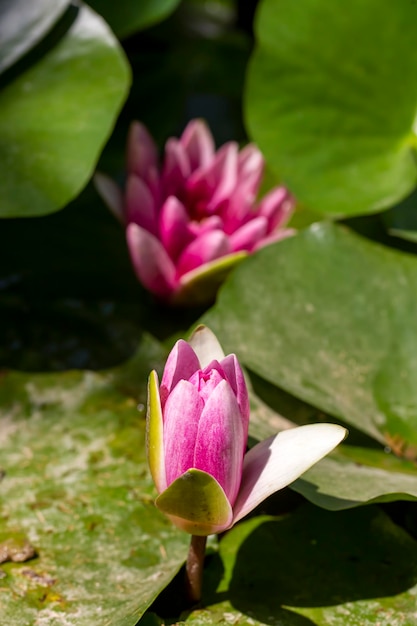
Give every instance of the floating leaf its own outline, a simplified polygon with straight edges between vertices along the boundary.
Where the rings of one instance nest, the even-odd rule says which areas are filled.
[[[387,479],[391,469],[385,466],[383,452],[379,453],[380,474],[373,470],[371,483],[357,481],[357,502],[390,494],[393,499],[405,494],[416,498],[408,473],[409,461],[416,461],[415,396],[412,375],[416,369],[417,335],[412,332],[417,312],[417,298],[413,287],[417,281],[417,260],[411,256],[374,244],[342,228],[327,224],[317,224],[296,237],[269,247],[242,264],[232,275],[221,291],[218,303],[203,320],[217,335],[227,351],[234,350],[249,368],[270,382],[327,413],[346,422],[391,449],[403,459],[395,470],[396,478]],[[331,492],[348,501],[352,499],[352,490],[339,482]],[[326,482],[326,466],[320,463],[314,471],[315,480],[321,471]],[[309,489],[309,497],[318,502],[317,490]],[[375,459],[369,464],[375,468]]]
[[[387,452],[358,447],[345,446],[340,447],[331,457],[326,458],[291,485],[292,489],[304,495],[307,499],[324,508],[331,510],[341,510],[372,502],[387,502],[399,500],[417,500],[417,474],[415,465],[396,458]]]
[[[115,39],[102,19],[83,5],[66,35],[43,57],[0,91],[0,133],[2,137],[0,148],[0,217],[41,215],[58,210],[80,191],[90,177],[102,148],[111,131],[115,118],[126,95],[129,81],[129,70],[122,52]]]
[[[246,107],[249,132],[265,155],[269,166],[280,176],[302,203],[317,211],[339,215],[374,212],[390,206],[406,195],[415,187],[417,176],[414,154],[416,139],[414,130],[417,101],[417,78],[415,70],[417,62],[417,4],[408,0],[368,0],[365,4],[360,0],[353,0],[341,10],[333,3],[326,0],[279,0],[263,0],[260,4],[257,23],[257,44],[249,69],[246,94]]]
[[[28,623],[81,626],[133,626],[154,599],[179,570],[187,553],[188,537],[174,528],[153,505],[154,492],[145,457],[145,398],[146,374],[150,368],[160,364],[160,350],[152,341],[144,339],[134,360],[120,368],[103,373],[83,372],[30,375],[18,373],[3,374],[0,387],[0,415],[1,467],[4,477],[0,485],[3,524],[1,529],[0,542],[17,540],[33,547],[35,553],[17,562],[3,563],[0,572],[7,575],[2,579],[0,602],[2,622],[10,626],[20,626]]]

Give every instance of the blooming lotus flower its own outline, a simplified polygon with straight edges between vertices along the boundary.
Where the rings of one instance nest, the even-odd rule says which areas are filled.
[[[176,343],[167,360],[160,386],[156,372],[152,372],[149,379],[147,422],[147,447],[150,470],[158,492],[156,506],[169,517],[177,527],[196,536],[205,536],[227,530],[274,492],[288,485],[334,448],[345,436],[347,431],[339,425],[322,423],[298,427],[278,434],[256,445],[246,454],[249,418],[249,399],[244,377],[236,356],[232,354],[225,356],[214,334],[205,327],[198,327],[189,343],[181,340]]]
[[[125,225],[128,248],[136,275],[145,287],[159,298],[172,303],[197,303],[210,300],[229,269],[249,254],[262,247],[292,234],[292,230],[283,228],[293,211],[294,201],[285,187],[276,187],[257,204],[256,200],[263,173],[264,163],[261,152],[251,143],[240,151],[236,142],[229,142],[216,151],[212,135],[204,122],[198,119],[190,121],[179,139],[171,137],[166,143],[163,164],[159,165],[156,145],[144,126],[136,121],[131,125],[127,145],[127,176],[124,195],[110,179],[100,174],[96,175],[96,185],[105,200]]]

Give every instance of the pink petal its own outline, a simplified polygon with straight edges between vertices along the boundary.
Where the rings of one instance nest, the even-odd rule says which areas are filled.
[[[142,179],[133,174],[128,177],[126,185],[125,208],[125,214],[127,223],[135,223],[156,236],[158,233],[158,218],[157,211],[154,199],[148,187]]]
[[[199,370],[193,374],[189,380],[195,387],[198,391],[200,396],[203,400],[206,403],[216,387],[225,379],[224,373],[218,362],[216,360],[214,363],[204,370]]]
[[[198,222],[194,221],[190,221],[189,226],[190,231],[196,236],[200,236],[205,233],[209,231],[216,230],[223,230],[223,221],[219,216],[213,215]]]
[[[235,354],[229,354],[220,363],[221,366],[230,385],[236,396],[242,417],[243,430],[247,439],[247,437],[249,422],[250,409],[248,392],[244,375],[237,358]]]
[[[174,196],[169,196],[163,205],[160,212],[159,223],[160,237],[163,244],[168,253],[175,263],[182,251],[195,237],[189,224],[189,217],[182,203]]]
[[[197,119],[190,121],[183,132],[180,141],[188,156],[192,172],[198,168],[208,166],[215,154],[215,144],[211,133],[208,127],[203,120]]]
[[[213,164],[212,173],[218,181],[212,197],[208,205],[209,211],[217,208],[223,202],[228,199],[235,188],[237,183],[237,171],[238,147],[235,142],[230,142],[222,147],[217,154]]]
[[[195,447],[199,422],[204,404],[195,387],[189,382],[185,380],[180,380],[168,396],[164,410],[164,431],[165,463],[167,482],[168,486],[177,478],[189,469],[195,467],[194,461]]]
[[[234,523],[244,517],[266,498],[277,491],[289,485],[334,448],[344,439],[347,433],[346,429],[334,424],[319,423],[299,427],[284,431],[256,445],[245,455],[241,486],[234,508]]]
[[[236,142],[229,142],[220,149],[208,167],[199,169],[193,172],[186,182],[187,196],[187,205],[190,206],[194,205],[193,211],[196,217],[200,217],[207,216],[215,212],[219,205],[229,197],[236,185],[237,179],[237,166],[238,148]]]
[[[252,218],[255,213],[253,205],[253,197],[245,193],[245,189],[238,183],[236,188],[222,208],[223,229],[226,234],[231,235]]]
[[[251,251],[259,241],[266,235],[267,231],[268,223],[265,217],[255,217],[237,230],[228,237],[233,251],[236,252],[242,250]]]
[[[224,490],[231,504],[233,505],[240,485],[245,443],[239,408],[236,398],[228,382],[224,380],[215,387],[202,412],[199,424],[194,456],[194,467],[210,474],[217,480]]]
[[[215,259],[222,257],[230,252],[230,245],[227,236],[221,231],[210,231],[205,233],[196,239],[185,248],[179,259],[177,266],[177,275],[180,276],[198,267]]]
[[[196,328],[191,336],[189,343],[199,359],[201,369],[206,368],[213,360],[222,361],[225,357],[224,353],[218,340],[214,333],[210,329],[203,325],[201,325]]]
[[[188,156],[184,148],[176,138],[169,138],[165,146],[165,152],[162,179],[162,184],[164,191],[165,197],[172,195],[178,195],[182,201],[182,198],[184,185],[186,180],[190,174],[190,164]]]
[[[128,174],[134,173],[138,176],[147,180],[150,171],[154,171],[158,169],[158,153],[156,145],[151,136],[144,125],[134,120],[130,126],[128,134],[127,145],[127,153],[126,157],[127,169]]]
[[[224,229],[227,234],[232,234],[254,216],[253,206],[263,174],[264,163],[263,158],[259,150],[253,144],[249,144],[238,154],[238,166],[237,183],[221,213],[224,221]]]
[[[253,202],[257,194],[263,176],[264,166],[264,160],[262,154],[254,144],[249,144],[240,151],[238,158],[238,173],[239,185],[243,185],[246,189],[246,193],[250,195]]]
[[[167,396],[173,389],[178,382],[183,379],[188,380],[196,371],[200,369],[200,364],[197,355],[189,343],[183,340],[178,340],[170,353],[166,362],[161,382],[160,391],[162,406],[163,408]]]
[[[133,267],[138,278],[147,289],[156,295],[162,298],[167,298],[172,295],[178,285],[175,278],[175,267],[167,254],[160,241],[146,230],[131,222],[126,231],[127,243]]]
[[[268,221],[268,233],[279,227],[283,226],[289,219],[294,210],[294,200],[293,198],[285,187],[278,187],[269,192],[260,202],[257,209],[257,214],[266,217]]]
[[[102,173],[97,171],[94,176],[94,184],[98,193],[117,219],[123,223],[125,222],[124,209],[124,200],[122,191],[115,181],[108,176]]]

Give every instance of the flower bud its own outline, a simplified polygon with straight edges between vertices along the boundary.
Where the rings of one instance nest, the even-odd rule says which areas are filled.
[[[339,443],[346,434],[345,429],[333,424],[318,424],[301,427],[279,434],[257,445],[246,454],[249,419],[249,397],[243,373],[235,354],[225,356],[215,336],[208,328],[200,326],[189,341],[178,340],[167,359],[160,386],[156,372],[151,373],[149,381],[147,420],[147,450],[150,469],[159,495],[155,503],[178,527],[194,535],[206,535],[223,531],[247,514],[265,498],[291,482]]]

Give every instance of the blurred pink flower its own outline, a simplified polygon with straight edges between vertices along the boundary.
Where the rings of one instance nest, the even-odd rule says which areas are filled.
[[[237,142],[228,142],[216,151],[211,132],[201,119],[190,121],[179,139],[172,137],[166,143],[162,166],[159,165],[157,149],[152,138],[142,123],[132,122],[127,143],[127,176],[124,194],[105,176],[96,174],[96,185],[106,201],[126,226],[127,242],[135,273],[144,286],[159,298],[172,303],[197,303],[211,300],[228,270],[244,257],[258,249],[292,234],[293,230],[283,228],[294,210],[294,200],[285,187],[274,188],[257,203],[256,199],[263,174],[264,162],[262,155],[255,145],[250,144],[239,151]]]

